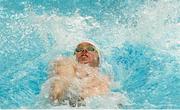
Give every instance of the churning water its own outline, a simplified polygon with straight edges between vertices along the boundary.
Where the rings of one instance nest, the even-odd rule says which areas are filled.
[[[44,104],[38,103],[42,85],[48,78],[48,63],[54,59],[61,56],[72,56],[76,44],[82,41],[87,40],[95,42],[101,52],[101,69],[102,73],[108,74],[116,84],[111,89],[112,93],[123,94],[128,98],[128,105],[124,106],[124,108],[180,108],[180,9],[180,0],[72,0],[21,0],[15,1],[11,0],[0,0],[0,108],[43,108]],[[115,100],[119,97],[110,97],[106,97],[94,98],[90,99],[87,105],[87,108],[114,108],[119,100]],[[53,106],[49,106],[49,108],[54,108]],[[61,109],[61,106],[56,107]]]

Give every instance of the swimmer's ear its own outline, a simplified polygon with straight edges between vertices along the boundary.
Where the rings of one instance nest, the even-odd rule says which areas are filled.
[[[98,62],[97,66],[99,66],[100,62],[100,60],[99,55],[97,61],[98,61],[97,64]]]
[[[98,56],[95,62],[95,66],[98,67],[99,67],[100,61],[100,60],[99,56]]]

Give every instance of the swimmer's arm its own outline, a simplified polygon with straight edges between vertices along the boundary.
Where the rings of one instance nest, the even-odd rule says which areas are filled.
[[[57,75],[64,78],[65,79],[70,79],[76,76],[76,65],[75,61],[69,58],[61,58],[60,60],[57,60],[54,62],[53,69],[54,72],[56,76]]]
[[[64,59],[57,60],[54,62],[53,69],[54,74],[55,72],[55,77],[59,78],[55,80],[54,80],[52,84],[51,83],[51,87],[50,98],[54,101],[61,99],[64,95],[64,93],[67,89],[70,83],[72,78],[75,77],[76,73],[75,75],[76,70],[75,67],[75,63],[73,62],[74,61],[68,58],[62,58]]]
[[[51,85],[50,98],[51,100],[57,102],[62,99],[63,96],[66,89],[67,85],[63,80],[59,80],[57,79],[53,81]]]

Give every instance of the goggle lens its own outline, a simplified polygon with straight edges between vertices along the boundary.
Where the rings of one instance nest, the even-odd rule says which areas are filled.
[[[75,51],[77,52],[81,52],[86,49],[88,51],[92,51],[90,52],[96,51],[95,47],[91,46],[86,47],[88,48],[77,47]]]

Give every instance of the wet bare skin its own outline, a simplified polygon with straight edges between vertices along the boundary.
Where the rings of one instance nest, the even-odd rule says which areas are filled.
[[[73,80],[77,79],[81,81],[81,85],[79,95],[82,99],[93,96],[104,95],[108,93],[109,89],[109,81],[108,77],[103,76],[105,77],[100,76],[100,74],[97,66],[99,63],[97,60],[98,55],[97,52],[90,52],[85,49],[83,51],[76,53],[76,61],[70,58],[63,58],[55,61],[54,63],[54,67],[53,69],[56,76],[57,78],[58,76],[60,80],[56,80],[52,83],[51,88],[52,88],[51,93],[51,98],[53,101],[62,99],[69,86],[72,84]],[[77,46],[81,46],[85,47],[92,44],[84,43],[82,43]]]

